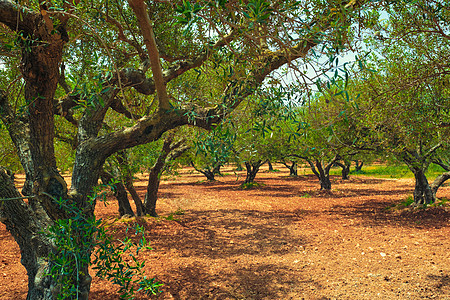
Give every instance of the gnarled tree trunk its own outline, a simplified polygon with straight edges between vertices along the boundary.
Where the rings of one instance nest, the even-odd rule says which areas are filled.
[[[431,185],[431,188],[435,197],[436,197],[437,191],[442,185],[443,183],[449,179],[450,179],[450,166],[449,162],[444,162],[442,159],[438,158],[433,160],[433,164],[434,163],[442,167],[446,172],[440,175],[435,179]]]
[[[160,182],[160,178],[163,170],[167,163],[177,158],[190,148],[187,146],[183,145],[184,139],[174,143],[173,144],[174,134],[170,134],[165,140],[160,154],[157,160],[153,166],[150,170],[148,179],[147,190],[145,197],[143,208],[144,208],[144,214],[149,214],[150,216],[157,217],[156,208],[157,198]]]
[[[119,163],[124,183],[126,188],[129,192],[135,204],[136,208],[136,212],[137,216],[143,216],[144,212],[143,204],[133,184],[133,175],[130,167],[130,163],[126,151],[120,151],[116,156]]]
[[[307,160],[307,161],[310,165],[311,169],[316,176],[319,180],[320,182],[321,190],[331,190],[331,184],[329,172],[334,163],[339,159],[339,156],[335,156],[324,168],[322,162],[318,159],[315,160],[315,165],[311,160]]]
[[[431,185],[431,189],[435,198],[438,190],[442,185],[443,183],[449,179],[450,179],[450,171],[448,172],[446,172],[440,175],[433,181]]]
[[[258,173],[260,168],[266,161],[260,160],[256,160],[258,161],[250,162],[245,162],[246,171],[246,178],[244,182],[244,184],[246,184],[253,183],[257,174]]]
[[[341,175],[343,180],[347,180],[349,179],[350,167],[350,162],[339,163],[338,161],[334,163],[343,169],[342,170]]]
[[[114,195],[118,201],[119,207],[119,216],[122,216],[121,217],[125,215],[134,216],[134,213],[131,207],[125,187],[122,182],[120,180],[112,185],[113,189]],[[101,174],[101,179],[104,185],[109,184],[118,176],[113,176],[113,175],[104,170],[103,170]]]
[[[201,169],[197,168],[193,162],[191,160],[191,166],[198,172],[202,174],[206,177],[208,181],[215,181],[215,175],[220,174],[220,168],[223,166],[219,164],[213,167],[212,169],[207,167],[208,168]]]
[[[430,204],[435,202],[436,198],[435,194],[429,184],[428,180],[425,175],[425,171],[422,169],[418,169],[413,171],[415,179],[414,201],[415,206],[416,205],[423,205]]]
[[[28,292],[27,299],[40,300],[52,299],[58,289],[57,284],[51,277],[46,276],[49,272],[53,264],[49,259],[50,253],[54,252],[55,248],[52,242],[42,231],[53,223],[52,222],[42,208],[34,210],[27,203],[23,201],[22,196],[15,187],[11,175],[4,169],[0,167],[0,198],[5,199],[0,201],[0,218],[14,238],[18,244],[21,252],[21,261],[27,271],[28,277]]]
[[[415,149],[407,149],[398,155],[413,173],[415,178],[414,201],[414,205],[418,206],[430,204],[435,202],[436,198],[436,193],[432,189],[425,175],[425,173],[429,166],[431,162],[431,157],[433,156],[437,149],[443,145],[440,143],[426,150],[422,146]]]
[[[289,176],[297,177],[298,175],[298,173],[297,162],[293,161],[291,163],[291,165],[290,165],[286,162],[283,161],[282,164],[288,168],[290,173]]]
[[[355,172],[357,173],[362,171],[362,168],[364,164],[364,161],[360,160],[362,161],[358,160],[354,160],[355,164]]]

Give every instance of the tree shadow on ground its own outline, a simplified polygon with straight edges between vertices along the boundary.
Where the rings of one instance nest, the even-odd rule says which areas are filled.
[[[188,259],[186,264],[169,267],[157,280],[164,282],[165,296],[161,295],[158,299],[172,298],[177,299],[290,299],[286,296],[294,288],[298,290],[299,285],[305,285],[305,289],[310,287],[321,288],[319,284],[310,280],[300,266],[289,264],[275,264],[270,262],[270,256],[279,256],[297,252],[308,243],[308,237],[290,233],[289,227],[303,220],[304,216],[313,212],[303,210],[263,212],[255,210],[188,210],[185,215],[175,216],[175,220],[157,219],[136,219],[139,224],[144,226],[155,255],[174,255]],[[227,260],[225,268],[221,262],[221,268],[214,269],[214,260]],[[118,235],[124,234],[125,230],[117,230]],[[98,292],[94,299],[99,299],[102,292]],[[123,222],[116,226],[127,226]]]
[[[187,215],[181,216],[176,216],[179,220],[172,221],[172,224],[158,222],[145,224],[147,232],[151,232],[152,246],[156,249],[175,249],[181,252],[181,256],[192,257],[202,257],[206,256],[213,259],[222,259],[246,254],[259,256],[276,255],[286,254],[307,243],[307,238],[294,238],[286,225],[294,223],[302,219],[303,212],[299,211],[289,212],[278,211],[274,212],[263,212],[252,210],[226,210],[196,211],[189,210]],[[164,226],[174,226],[173,222],[178,224],[175,236],[172,230],[159,230]]]
[[[440,228],[448,226],[448,220],[450,220],[450,211],[442,207],[430,207],[423,209],[418,208],[416,209],[411,208],[395,209],[394,207],[396,203],[391,200],[377,201],[368,200],[358,204],[338,205],[332,206],[328,211],[329,214],[336,214],[351,219],[361,219],[361,225],[370,227],[375,226],[383,226],[388,225],[392,226],[407,227],[421,229],[433,227],[434,228]]]
[[[355,189],[349,188],[342,188],[334,191],[332,190],[330,194],[325,195],[330,198],[342,198],[360,196],[390,196],[402,194],[407,194],[412,191],[410,186],[399,186],[395,189],[389,190],[385,190],[381,191],[368,188]]]
[[[208,264],[201,262],[196,262],[185,266],[181,266],[174,268],[169,268],[163,278],[156,279],[164,281],[164,285],[162,288],[163,293],[158,296],[137,296],[135,300],[154,299],[177,299],[181,300],[188,299],[246,299],[250,300],[265,299],[293,299],[287,296],[292,290],[309,289],[313,287],[316,289],[323,289],[322,285],[308,278],[301,269],[284,265],[266,263],[256,264],[250,263],[244,267],[233,267],[233,265],[226,269],[218,269],[215,273]],[[91,293],[90,297],[93,299],[111,299],[111,291],[107,289]]]
[[[183,194],[174,192],[171,190],[172,191],[159,190],[158,193],[158,197],[161,198],[170,198],[172,199],[180,197]],[[139,195],[142,195],[142,201],[147,191],[147,187],[143,186],[138,186],[134,188]]]
[[[291,267],[268,263],[258,264],[251,263],[244,267],[217,270],[217,273],[211,274],[210,266],[197,264],[170,270],[177,273],[177,280],[169,280],[165,287],[175,299],[284,299],[288,299],[287,296],[292,289],[297,289],[304,284],[306,289],[312,287],[321,288],[320,284],[305,278],[305,275]]]
[[[435,282],[435,285],[436,289],[441,290],[439,291],[446,292],[442,290],[448,290],[450,286],[450,275],[446,274],[441,274],[443,275],[427,275],[427,279],[433,281],[431,282]]]
[[[256,185],[250,188],[242,188],[240,184],[223,186],[212,186],[208,187],[208,190],[217,191],[238,191],[236,192],[243,191],[250,191],[255,192],[260,191],[264,193],[270,193],[270,196],[274,196],[273,192],[280,193],[287,193],[283,196],[291,196],[295,195],[300,192],[299,188],[281,184],[274,184],[268,185],[262,184],[259,181],[255,183],[261,185]],[[267,194],[264,195],[267,196]]]
[[[260,196],[267,197],[268,192],[273,197],[284,197],[289,198],[298,196],[301,197],[305,195],[319,197],[340,198],[360,196],[383,195],[389,196],[401,193],[407,193],[412,189],[410,185],[404,184],[399,184],[395,190],[380,191],[368,188],[363,188],[359,189],[343,187],[344,183],[361,184],[381,184],[387,181],[387,179],[357,178],[347,181],[343,181],[335,175],[334,180],[339,183],[333,184],[332,191],[320,191],[319,184],[314,175],[306,175],[295,177],[286,177],[282,180],[300,182],[296,187],[291,184],[275,183],[269,179],[261,179],[256,181],[256,185],[250,188],[245,189],[241,187],[242,182],[218,181],[195,183],[178,183],[174,182],[167,185],[167,186],[175,189],[179,187],[197,185],[201,185],[209,190],[218,192],[225,191],[250,191],[255,192],[254,196]],[[256,193],[260,191],[260,194]]]
[[[369,177],[365,177],[357,176],[359,177],[354,176],[350,176],[350,179],[346,180],[343,180],[341,177],[337,176],[333,176],[335,181],[336,181],[343,184],[347,183],[358,184],[371,184],[369,185],[378,184],[382,184],[387,182],[388,181],[393,181],[390,179],[386,179]]]

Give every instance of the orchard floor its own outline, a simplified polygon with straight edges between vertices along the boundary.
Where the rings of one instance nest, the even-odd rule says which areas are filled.
[[[140,295],[136,299],[450,299],[450,207],[439,207],[413,210],[407,209],[389,209],[411,195],[414,184],[412,179],[376,179],[371,177],[353,176],[347,181],[332,177],[333,187],[330,193],[318,192],[318,181],[310,174],[291,179],[281,166],[280,172],[270,173],[264,170],[256,175],[261,187],[245,190],[239,188],[243,174],[237,179],[233,171],[212,183],[201,181],[205,178],[186,169],[179,177],[164,179],[161,184],[157,208],[161,218],[141,218],[137,221],[146,228],[153,249],[141,253],[140,258],[146,261],[146,273],[164,284],[162,293],[152,297]],[[0,229],[0,299],[25,299],[27,290],[26,273],[20,262],[19,250],[2,223]],[[113,284],[94,278],[90,299],[118,299]],[[117,205],[112,201],[105,207],[102,203],[97,206],[98,216],[112,223],[117,217]],[[135,222],[134,218],[124,218],[111,225],[118,236],[123,236],[125,227]],[[439,189],[438,197],[450,198],[450,186]],[[145,181],[135,184],[142,197],[145,190]],[[166,217],[172,214],[174,221]]]

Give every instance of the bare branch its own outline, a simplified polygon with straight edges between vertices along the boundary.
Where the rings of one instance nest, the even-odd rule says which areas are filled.
[[[143,0],[127,0],[133,10],[138,20],[139,25],[143,36],[145,45],[146,45],[155,84],[159,102],[159,108],[162,110],[169,110],[171,107],[167,90],[164,80],[161,66],[160,61],[159,54],[155,40],[152,25],[147,12],[147,6]]]

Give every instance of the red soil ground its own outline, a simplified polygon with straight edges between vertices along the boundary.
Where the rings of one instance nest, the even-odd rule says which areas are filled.
[[[438,207],[423,209],[391,209],[393,205],[403,202],[412,192],[414,184],[411,179],[378,179],[354,175],[347,182],[333,176],[333,190],[329,193],[318,192],[318,181],[311,175],[290,178],[284,170],[276,173],[261,172],[257,176],[260,187],[248,190],[239,189],[242,177],[237,180],[233,172],[213,183],[201,182],[205,177],[185,170],[179,177],[164,180],[161,185],[158,206],[159,218],[140,218],[137,222],[145,226],[153,250],[141,252],[140,258],[146,261],[146,273],[164,284],[162,293],[150,299],[450,299],[450,207]],[[0,223],[0,299],[25,299],[27,290],[26,271],[20,263],[20,254],[18,248],[4,226]],[[108,282],[94,278],[90,299],[118,299],[115,287]],[[97,216],[112,222],[117,218],[117,206],[112,199],[108,206],[97,205]],[[119,220],[112,227],[118,236],[123,235],[126,226],[136,221],[132,218]],[[450,198],[450,186],[439,190],[438,197]],[[145,181],[135,184],[142,197],[145,190]],[[174,221],[164,218],[177,211],[183,211],[184,215],[174,215]],[[136,299],[149,299],[142,294]]]

